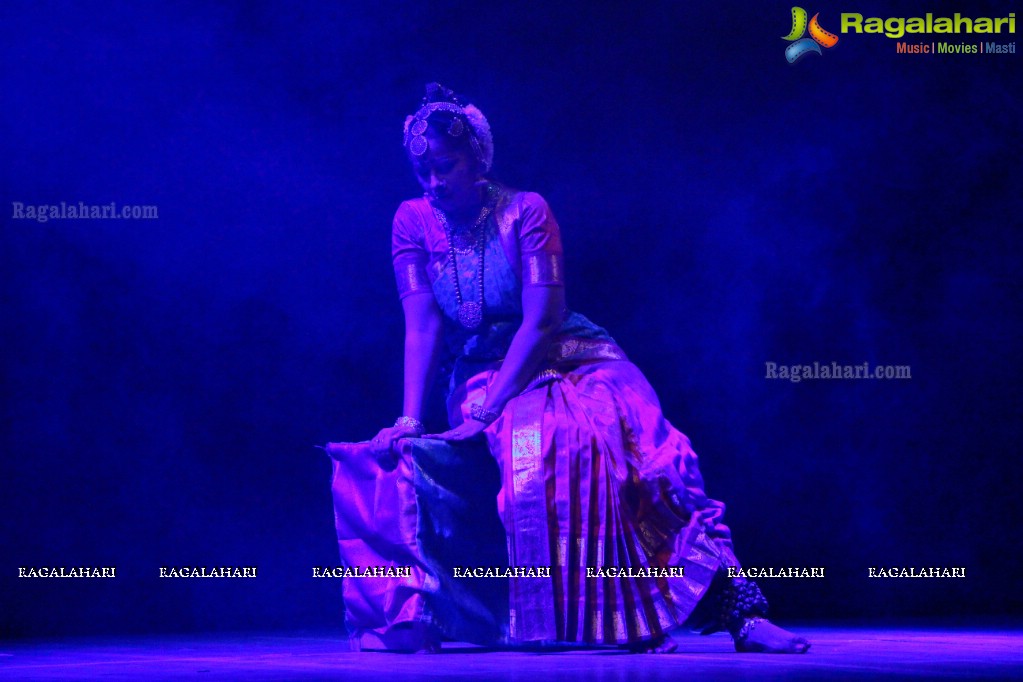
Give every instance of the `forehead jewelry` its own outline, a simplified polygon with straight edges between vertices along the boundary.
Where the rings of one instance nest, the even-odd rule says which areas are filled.
[[[467,116],[460,105],[448,102],[437,102],[425,103],[416,113],[407,128],[406,141],[410,152],[415,156],[422,156],[428,150],[428,143],[425,135],[428,125],[427,120],[431,114],[437,111],[445,111],[455,115],[450,124],[447,131],[450,136],[455,137],[462,135],[465,130],[465,125],[461,118]]]

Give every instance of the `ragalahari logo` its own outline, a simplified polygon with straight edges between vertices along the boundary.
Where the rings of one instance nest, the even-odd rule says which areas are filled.
[[[805,55],[811,52],[822,54],[820,46],[828,48],[834,47],[838,41],[838,36],[827,31],[821,27],[818,21],[819,13],[814,15],[807,23],[807,13],[802,7],[792,7],[792,28],[790,33],[782,39],[792,42],[785,50],[785,55],[788,62],[793,64]],[[810,37],[803,37],[808,27]]]

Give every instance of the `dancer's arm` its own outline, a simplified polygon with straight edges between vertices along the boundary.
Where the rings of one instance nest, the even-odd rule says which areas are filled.
[[[483,408],[499,414],[508,401],[522,392],[539,368],[549,348],[551,341],[560,329],[565,313],[564,286],[533,286],[522,288],[523,320],[512,340],[508,353],[487,392]],[[473,437],[484,430],[488,424],[470,419],[457,427],[442,433],[428,436],[448,440],[462,440]]]
[[[521,393],[538,370],[549,348],[551,342],[559,330],[564,319],[565,303],[565,289],[560,286],[535,286],[522,288],[523,321],[512,340],[509,350],[495,379],[489,388],[483,407],[489,411],[500,413],[508,401]]]
[[[404,380],[404,394],[402,415],[421,420],[427,396],[434,380],[440,359],[442,345],[442,319],[440,310],[432,293],[407,296],[402,301],[405,317]]]
[[[405,320],[403,415],[421,421],[427,396],[434,380],[440,359],[442,339],[442,322],[441,313],[432,293],[419,293],[402,298]],[[395,426],[383,428],[372,440],[380,451],[391,449],[395,441],[403,437],[420,435],[411,426]]]

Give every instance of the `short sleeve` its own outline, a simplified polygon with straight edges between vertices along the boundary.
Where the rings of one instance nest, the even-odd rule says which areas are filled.
[[[402,299],[410,295],[420,293],[433,293],[427,274],[428,253],[425,248],[424,230],[413,209],[405,202],[400,205],[395,215],[392,228],[392,259],[399,297]]]
[[[522,202],[519,241],[521,260],[522,286],[564,286],[563,271],[563,253],[559,227],[547,203],[538,193],[525,193]]]

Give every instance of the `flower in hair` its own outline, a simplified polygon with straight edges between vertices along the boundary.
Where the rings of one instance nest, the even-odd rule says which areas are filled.
[[[480,110],[474,104],[468,104],[462,108],[466,117],[479,143],[481,150],[482,156],[481,160],[484,166],[485,173],[492,167],[494,146],[491,130],[488,121]]]

